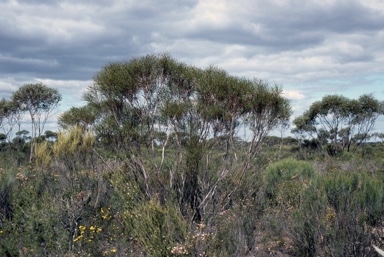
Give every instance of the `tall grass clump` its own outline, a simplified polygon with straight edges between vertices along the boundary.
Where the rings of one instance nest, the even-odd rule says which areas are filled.
[[[300,196],[301,200],[300,205],[293,212],[292,219],[292,223],[289,229],[297,252],[301,256],[370,256],[373,252],[372,244],[377,243],[377,233],[374,233],[381,225],[383,221],[384,201],[384,183],[376,178],[363,173],[355,173],[337,172],[320,177],[312,182],[310,187],[306,188]]]

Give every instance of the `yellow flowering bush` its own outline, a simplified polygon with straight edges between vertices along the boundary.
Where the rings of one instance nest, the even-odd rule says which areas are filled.
[[[89,242],[93,242],[91,241],[95,239],[95,233],[98,234],[99,234],[102,232],[102,228],[93,226],[93,225],[89,227],[88,231],[86,226],[84,226],[80,225],[78,228],[80,232],[80,235],[76,237],[73,241],[74,243]]]
[[[77,236],[72,240],[76,248],[82,253],[94,254],[106,256],[115,256],[120,251],[118,246],[121,240],[123,240],[123,231],[122,227],[118,223],[118,219],[116,219],[110,207],[101,207],[98,212],[96,216],[92,218],[92,222],[88,225],[82,224],[77,227]],[[99,252],[95,252],[95,246],[97,246]]]

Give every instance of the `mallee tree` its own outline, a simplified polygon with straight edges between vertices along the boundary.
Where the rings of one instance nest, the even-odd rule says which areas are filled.
[[[71,109],[60,117],[59,124],[64,127],[76,124],[92,128],[98,139],[114,152],[125,165],[126,169],[148,200],[156,195],[161,199],[173,195],[179,204],[181,212],[195,220],[203,218],[205,206],[217,188],[217,183],[227,175],[227,169],[238,159],[234,143],[236,137],[242,137],[239,128],[244,128],[251,133],[251,145],[245,158],[245,162],[241,162],[242,169],[249,169],[251,160],[256,154],[263,139],[272,129],[288,120],[291,112],[288,100],[283,97],[280,87],[270,87],[267,82],[236,77],[219,68],[213,67],[202,69],[187,65],[173,59],[167,55],[149,55],[124,62],[117,62],[106,65],[94,78],[94,82],[83,97],[88,102],[85,107]],[[211,177],[212,181],[205,181],[202,175],[209,166],[204,160],[211,158],[213,145],[208,143],[219,137],[226,141],[223,158],[224,168],[217,171],[217,177]],[[80,109],[88,114],[78,115]],[[169,141],[174,142],[170,149]]]
[[[295,127],[292,132],[300,136],[302,139],[307,138],[315,140],[319,145],[319,147],[327,146],[328,155],[336,155],[344,150],[348,151],[356,151],[357,148],[368,139],[374,127],[376,120],[379,116],[384,114],[384,103],[379,101],[369,94],[365,94],[356,99],[349,99],[343,96],[335,95],[330,95],[326,96],[320,101],[314,102],[304,114],[296,118],[293,122]]]
[[[12,100],[15,105],[20,111],[29,113],[31,120],[31,135],[32,137],[31,142],[30,161],[33,157],[34,146],[36,138],[41,136],[43,132],[45,124],[52,111],[57,107],[62,98],[61,94],[55,89],[49,87],[41,83],[34,84],[27,84],[20,87],[17,91],[12,94]]]

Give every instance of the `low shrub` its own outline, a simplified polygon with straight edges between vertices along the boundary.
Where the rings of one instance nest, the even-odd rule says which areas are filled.
[[[349,173],[337,172],[320,177],[313,181],[309,187],[304,190],[300,196],[301,200],[300,204],[292,213],[292,222],[289,228],[295,247],[297,254],[301,256],[370,256],[373,251],[372,244],[377,242],[377,236],[374,232],[383,222],[384,201],[383,186],[383,182],[366,174],[358,173]]]
[[[304,185],[308,184],[309,181],[317,176],[317,173],[313,167],[310,163],[304,161],[300,161],[293,159],[285,159],[278,162],[272,164],[266,168],[264,176],[265,184],[264,183],[266,196],[269,200],[272,205],[284,202],[288,203],[293,204],[297,203],[298,199],[297,200],[298,193]]]

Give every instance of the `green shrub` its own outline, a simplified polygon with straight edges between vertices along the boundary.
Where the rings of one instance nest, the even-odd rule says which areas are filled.
[[[270,201],[272,205],[278,202],[286,201],[288,202],[292,201],[297,202],[298,193],[303,187],[303,186],[308,184],[310,180],[316,177],[317,173],[313,167],[310,163],[304,161],[300,161],[293,159],[285,159],[278,162],[274,163],[267,167],[264,178],[265,182],[265,192],[266,196]]]
[[[139,244],[140,251],[151,256],[172,256],[172,250],[181,248],[182,252],[188,253],[190,249],[187,249],[186,242],[188,231],[187,221],[183,219],[179,208],[171,202],[161,203],[156,195],[149,199],[140,189],[134,181],[130,180],[126,172],[116,172],[111,179],[115,192],[115,198],[120,204],[120,212],[122,223],[125,227],[125,236],[129,244]]]
[[[291,222],[288,226],[288,234],[292,240],[295,251],[295,255],[300,256],[323,256],[318,254],[321,248],[320,243],[322,240],[323,233],[326,229],[325,219],[327,207],[327,201],[322,186],[322,179],[319,177],[313,180],[309,186],[301,192],[299,196],[301,200],[298,206],[292,210]]]
[[[372,253],[373,250],[371,244],[375,243],[377,239],[373,230],[383,222],[384,206],[383,182],[366,174],[358,173],[350,173],[336,172],[319,178],[313,181],[309,187],[304,190],[300,196],[301,200],[300,205],[292,212],[292,222],[290,226],[290,230],[297,254],[301,256],[366,256]]]
[[[17,181],[12,186],[8,188],[9,200],[12,212],[12,217],[8,219],[2,219],[0,241],[0,255],[5,256],[5,255],[16,256],[20,255],[25,256],[39,256],[56,255],[68,251],[68,242],[69,234],[62,225],[59,205],[53,203],[58,201],[46,189],[47,186],[45,178],[38,176],[32,172],[25,171],[19,172],[16,176]]]
[[[340,173],[329,175],[324,181],[324,188],[329,204],[338,212],[359,212],[359,221],[364,223],[364,222],[371,226],[377,225],[382,219],[384,213],[384,209],[383,205],[384,201],[384,189],[382,181],[363,173]]]

